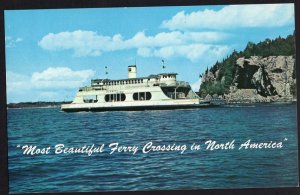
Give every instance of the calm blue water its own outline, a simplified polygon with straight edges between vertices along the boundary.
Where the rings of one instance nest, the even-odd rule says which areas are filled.
[[[12,109],[8,109],[9,163],[9,188],[11,193],[22,192],[62,192],[87,191],[150,190],[186,189],[220,188],[269,187],[298,186],[296,104],[287,104],[279,105],[263,104],[259,105],[236,106],[188,110],[90,113],[86,112],[74,113],[63,113],[58,108]],[[95,153],[90,156],[86,154],[54,154],[54,150],[49,155],[25,155],[15,146],[27,144],[53,148],[57,144],[63,144],[67,147],[81,147],[85,145],[99,144],[105,144],[107,150],[102,153]],[[235,147],[249,139],[256,142],[283,141],[282,149],[230,150],[206,150],[204,142],[210,139],[220,142],[227,142],[235,139]],[[202,149],[198,151],[186,150],[182,155],[180,151],[162,152],[151,152],[144,154],[141,150],[144,145],[151,141],[156,145],[170,144],[185,145],[189,146],[194,143],[200,144]],[[117,153],[109,154],[108,145],[114,142],[128,146],[137,145],[139,149],[135,156],[131,153]]]

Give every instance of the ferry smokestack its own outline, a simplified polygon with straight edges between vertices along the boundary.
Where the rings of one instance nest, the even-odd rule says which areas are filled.
[[[132,65],[128,66],[128,78],[130,79],[138,77],[137,76],[137,69],[136,65]]]

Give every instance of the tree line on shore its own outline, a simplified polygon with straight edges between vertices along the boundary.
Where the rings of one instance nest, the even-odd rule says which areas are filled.
[[[60,104],[70,103],[72,103],[68,101],[52,102],[40,101],[38,102],[28,102],[12,103],[8,103],[7,106],[9,108],[24,108],[41,107],[58,107],[62,105]]]

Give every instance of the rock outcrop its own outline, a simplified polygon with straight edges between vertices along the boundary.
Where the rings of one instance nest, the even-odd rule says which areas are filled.
[[[296,80],[293,75],[295,71],[294,69],[295,65],[295,59],[291,56],[271,56],[263,58],[256,56],[252,56],[248,59],[242,58],[237,59],[234,78],[232,84],[230,88],[230,93],[225,96],[227,101],[233,101],[246,100],[250,102],[265,102],[276,101],[282,99],[289,100],[293,98],[291,90],[292,90],[291,86],[295,86]]]

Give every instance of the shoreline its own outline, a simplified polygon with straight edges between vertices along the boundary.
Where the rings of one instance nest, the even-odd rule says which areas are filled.
[[[6,105],[7,109],[15,109],[32,108],[51,108],[60,107],[62,103],[63,104],[71,103],[71,101],[61,101],[57,102],[25,102],[13,103],[9,103]]]

